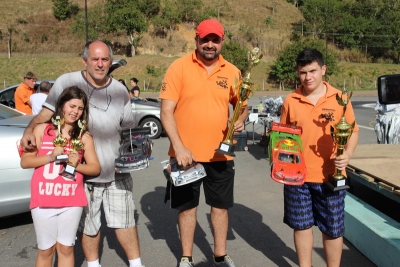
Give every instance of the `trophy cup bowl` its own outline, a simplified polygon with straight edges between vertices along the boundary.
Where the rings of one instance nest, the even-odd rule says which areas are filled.
[[[86,122],[84,119],[81,123],[80,119],[78,122],[78,126],[81,128],[80,133],[77,139],[75,139],[71,140],[71,145],[73,153],[74,152],[82,150],[84,148],[84,144],[81,140],[81,136],[83,132],[83,131],[86,127]],[[73,180],[75,179],[76,171],[76,166],[72,165],[72,164],[69,160],[64,166],[60,173],[60,175],[66,178]]]
[[[242,110],[242,106],[244,101],[251,97],[254,93],[253,87],[253,83],[250,77],[251,75],[251,69],[260,62],[260,60],[263,56],[259,48],[255,47],[252,51],[248,51],[248,66],[246,71],[242,79],[235,86],[235,93],[238,97],[238,101],[235,107],[231,121],[225,141],[220,142],[219,148],[215,150],[216,152],[230,156],[235,157],[234,151],[235,149],[235,144],[233,140],[234,130],[234,126]]]
[[[56,117],[54,120],[53,118],[51,119],[54,126],[55,125],[57,128],[57,135],[55,139],[53,141],[54,146],[57,147],[65,147],[66,143],[67,143],[67,139],[62,136],[61,131],[61,127],[64,123],[64,119],[60,119],[60,116],[56,116]],[[55,162],[62,163],[64,163],[68,161],[68,155],[59,155],[57,156],[56,157]]]
[[[331,134],[333,141],[337,146],[337,150],[336,155],[337,157],[343,154],[345,150],[346,145],[352,134],[353,130],[355,126],[355,120],[351,125],[347,122],[345,117],[346,107],[349,102],[352,95],[351,91],[349,96],[343,99],[343,95],[347,95],[347,90],[342,90],[342,95],[340,98],[337,94],[336,98],[339,104],[339,105],[343,106],[343,115],[340,120],[335,126],[331,126]],[[340,190],[349,189],[348,181],[346,177],[342,173],[342,171],[336,168],[333,174],[329,175],[328,179],[325,183],[332,191],[336,191]]]

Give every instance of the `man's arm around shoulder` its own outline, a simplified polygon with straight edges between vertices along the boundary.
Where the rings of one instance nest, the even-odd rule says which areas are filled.
[[[30,122],[24,132],[24,134],[20,141],[23,148],[29,151],[29,150],[33,150],[36,146],[36,141],[35,137],[33,133],[34,128],[39,124],[44,123],[50,120],[54,112],[53,111],[49,109],[44,107],[40,112],[40,113],[35,116]]]

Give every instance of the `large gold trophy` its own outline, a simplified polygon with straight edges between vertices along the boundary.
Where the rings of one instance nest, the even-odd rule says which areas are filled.
[[[87,121],[83,120],[82,121],[78,120],[78,125],[80,129],[80,132],[78,138],[76,139],[71,140],[71,143],[72,151],[76,152],[84,148],[84,144],[81,140],[81,138],[82,134],[86,127],[86,122]],[[73,166],[71,162],[68,162],[64,167],[60,173],[63,177],[70,179],[75,179],[76,169],[75,171],[76,166]]]
[[[340,120],[335,126],[331,126],[331,135],[334,142],[337,146],[337,151],[336,155],[337,157],[343,154],[347,143],[351,136],[355,125],[355,120],[351,125],[347,122],[345,117],[346,109],[347,104],[349,103],[352,96],[352,92],[347,96],[347,89],[344,89],[341,96],[336,95],[336,99],[339,105],[343,106],[343,115]],[[332,189],[330,190],[336,191],[350,188],[348,185],[348,181],[344,175],[343,175],[341,170],[336,169],[334,173],[328,177],[328,181],[324,183]]]
[[[63,147],[66,145],[67,141],[67,139],[63,137],[61,131],[61,127],[64,123],[64,119],[60,119],[60,116],[56,116],[56,118],[55,119],[51,118],[52,122],[57,128],[58,129],[56,138],[53,141],[54,146],[59,147]],[[63,162],[67,162],[68,160],[68,155],[66,155],[62,154],[64,155],[59,155],[56,157],[55,162],[61,163]]]
[[[248,51],[248,66],[243,79],[235,85],[235,93],[238,98],[238,102],[236,105],[231,121],[225,141],[221,142],[219,148],[215,150],[216,152],[235,157],[234,151],[235,149],[235,145],[233,142],[234,129],[234,125],[242,111],[243,102],[253,95],[254,92],[252,88],[254,84],[250,78],[251,72],[252,67],[256,66],[260,61],[263,56],[259,48],[255,47],[252,51]]]

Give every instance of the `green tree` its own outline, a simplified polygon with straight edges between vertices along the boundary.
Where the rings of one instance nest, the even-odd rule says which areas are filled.
[[[164,38],[166,37],[166,31],[164,31],[165,28],[169,29],[170,32],[174,32],[173,31],[177,24],[181,22],[181,17],[177,6],[176,3],[168,0],[165,0],[160,13],[155,17],[153,21],[154,25],[160,33],[161,31]]]
[[[279,54],[274,66],[271,69],[269,76],[270,79],[277,80],[284,89],[286,85],[289,86],[295,86],[298,81],[298,76],[296,72],[296,59],[299,53],[306,48],[314,48],[320,51],[324,56],[325,65],[327,65],[326,75],[329,76],[333,74],[337,71],[337,66],[336,55],[331,51],[326,49],[325,43],[321,40],[310,39],[306,39],[302,41],[296,41],[289,45],[283,50]]]
[[[107,32],[105,8],[103,4],[97,4],[88,10],[88,36],[89,40],[94,40],[99,38],[101,34]],[[79,39],[85,40],[86,36],[85,16],[84,12],[80,12],[74,19],[70,29],[72,33],[76,35]]]
[[[140,9],[138,3],[141,1],[119,0],[108,0],[106,6],[106,23],[108,27],[108,31],[114,33],[125,32],[128,37],[128,40],[132,47],[132,55],[134,56],[136,53],[136,48],[139,42],[142,37],[143,32],[147,31],[148,23],[145,15]]]
[[[160,0],[136,0],[138,9],[143,13],[147,20],[151,20],[153,18],[158,15],[161,9],[161,4]]]
[[[221,53],[225,59],[237,67],[242,73],[242,75],[247,68],[248,64],[247,54],[247,50],[243,49],[240,45],[240,44],[235,42],[231,40],[230,40],[226,42],[225,42]]]
[[[77,14],[79,11],[79,7],[77,4],[69,2],[69,0],[52,0],[53,4],[52,8],[54,17],[59,20],[65,20],[70,17]]]

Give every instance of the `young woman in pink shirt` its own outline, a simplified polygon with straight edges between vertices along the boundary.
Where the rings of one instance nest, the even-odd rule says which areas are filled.
[[[58,98],[52,119],[48,122],[35,127],[34,132],[38,146],[34,151],[26,151],[21,158],[21,168],[35,168],[31,182],[31,201],[30,206],[38,244],[38,254],[35,266],[52,266],[53,253],[57,249],[58,259],[58,266],[73,267],[74,263],[73,247],[75,243],[76,233],[83,208],[87,203],[87,198],[84,190],[83,175],[94,176],[100,174],[100,165],[95,151],[93,138],[83,125],[87,125],[89,117],[88,99],[85,93],[77,86],[66,88]],[[75,175],[63,176],[63,168],[67,164],[75,168]],[[53,141],[58,135],[60,128],[61,134],[60,138],[65,138],[65,146],[54,146]],[[56,161],[56,157],[63,154],[68,155],[68,163],[61,163]],[[71,142],[81,141],[83,149],[73,149]],[[52,121],[58,120],[62,122],[58,126],[53,125]]]

